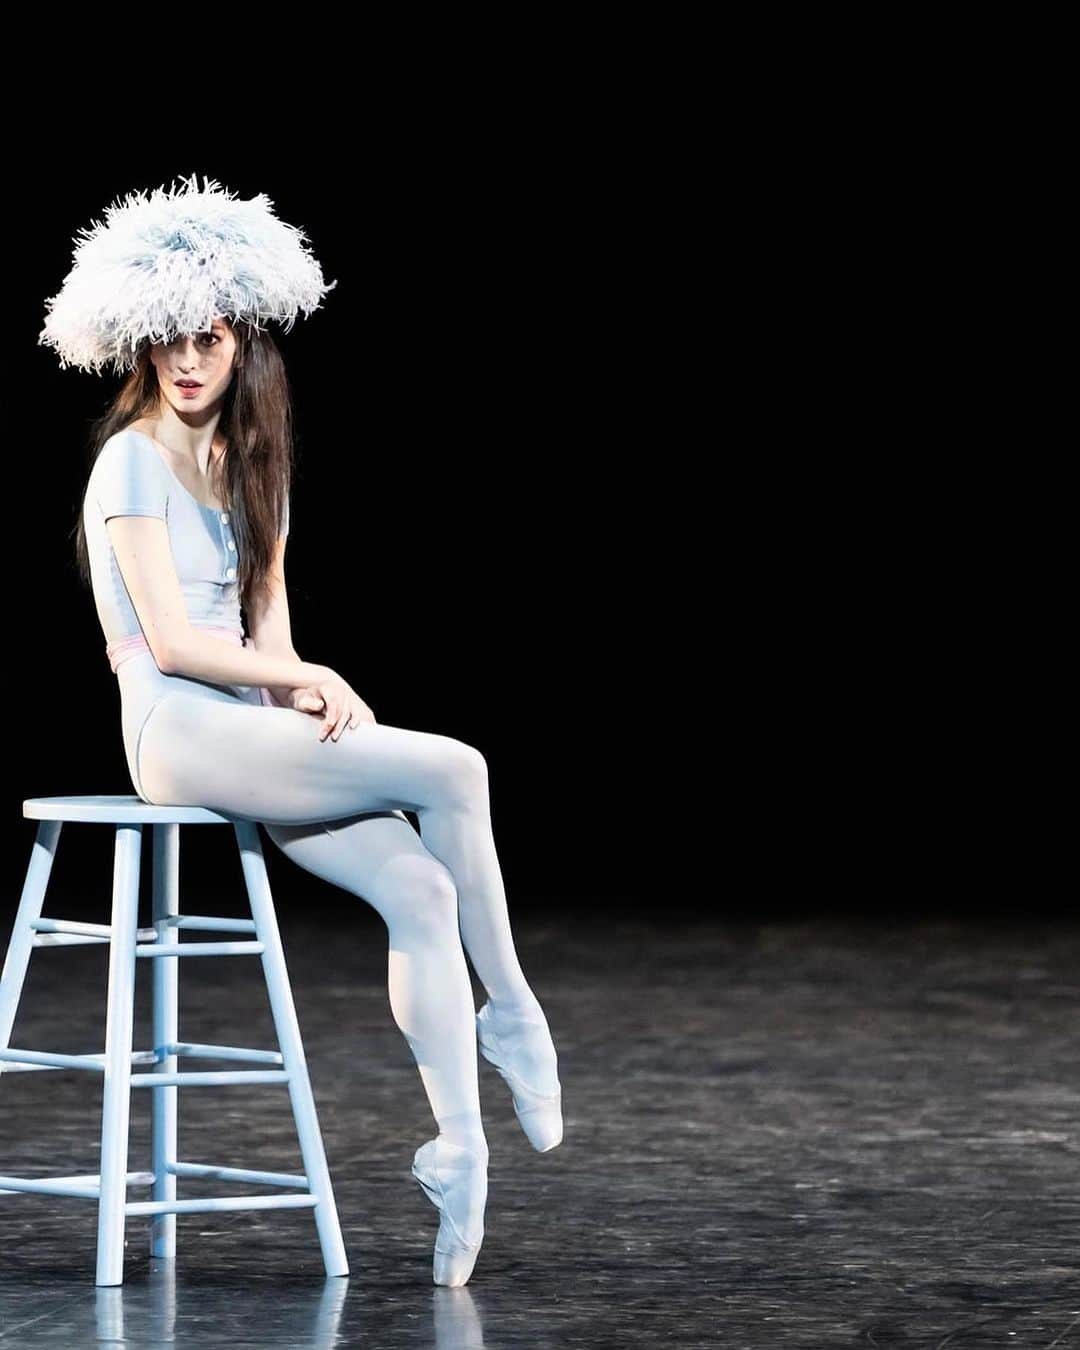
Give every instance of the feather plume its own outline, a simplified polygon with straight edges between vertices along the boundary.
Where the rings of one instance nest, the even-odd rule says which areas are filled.
[[[104,222],[96,220],[74,237],[73,265],[58,294],[46,300],[46,319],[37,343],[56,349],[62,369],[71,366],[97,373],[110,362],[118,374],[134,368],[140,340],[170,342],[179,336],[207,331],[217,314],[262,329],[268,321],[278,321],[289,332],[300,310],[309,316],[338,281],[325,282],[318,262],[306,247],[306,233],[278,219],[265,193],[243,201],[204,175],[201,191],[194,173],[167,191],[162,186],[147,194],[137,190],[106,208]]]

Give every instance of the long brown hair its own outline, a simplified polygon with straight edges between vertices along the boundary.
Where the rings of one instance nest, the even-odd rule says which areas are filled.
[[[249,616],[263,604],[266,582],[293,474],[293,425],[290,389],[281,353],[269,332],[239,322],[231,328],[236,341],[232,379],[226,392],[217,428],[227,440],[227,450],[210,470],[216,494],[229,508],[240,559],[238,578],[241,606]],[[137,363],[104,413],[92,423],[88,473],[110,437],[134,421],[158,414],[161,397],[157,372],[151,360],[149,341],[145,339],[137,354]],[[77,570],[86,588],[92,587],[81,502],[74,533]]]

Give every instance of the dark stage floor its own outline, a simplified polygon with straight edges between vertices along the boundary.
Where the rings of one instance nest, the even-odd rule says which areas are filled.
[[[319,925],[278,908],[351,1269],[349,1278],[325,1280],[310,1210],[179,1215],[176,1265],[148,1258],[149,1218],[130,1218],[124,1286],[94,1287],[94,1202],[0,1195],[0,1341],[5,1346],[166,1346],[559,1349],[569,1347],[1040,1347],[1080,1346],[1080,1064],[1080,930],[1046,923],[1025,927],[788,925],[750,927],[514,917],[523,963],[546,1007],[559,1049],[567,1130],[562,1146],[537,1155],[517,1128],[506,1087],[486,1062],[480,1068],[491,1155],[486,1242],[467,1287],[441,1290],[430,1279],[437,1214],[409,1172],[413,1151],[435,1131],[413,1060],[388,1011],[385,929],[361,904]],[[101,1082],[84,1073],[38,1072],[0,1078],[0,1173],[96,1172]],[[300,1169],[286,1089],[272,1086],[181,1090],[180,1157],[285,1171]],[[83,1051],[103,1049],[104,948],[37,949],[11,1044],[23,1048]],[[189,1040],[275,1047],[258,961],[228,958],[182,967],[180,1037]],[[131,1167],[148,1166],[149,1096],[133,1094]],[[141,963],[135,1047],[148,1046],[149,978]],[[220,1192],[221,1186],[180,1180],[180,1195]]]

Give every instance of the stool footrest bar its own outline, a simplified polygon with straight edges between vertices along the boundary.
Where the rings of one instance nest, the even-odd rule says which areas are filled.
[[[161,1058],[173,1055],[206,1058],[213,1058],[282,1065],[284,1061],[281,1051],[209,1044],[173,1042],[162,1047]]]
[[[245,932],[253,933],[257,930],[253,919],[187,915],[170,915],[161,921],[164,926],[176,928],[185,928],[209,930]]]
[[[68,1069],[80,1069],[100,1072],[104,1071],[105,1052],[85,1054],[69,1054],[8,1048],[0,1050],[0,1072],[7,1073],[22,1071]],[[130,1064],[154,1064],[160,1062],[157,1054],[154,1050],[131,1051]],[[11,1066],[4,1068],[4,1061]]]
[[[110,941],[112,936],[112,927],[108,925],[46,917],[40,917],[29,920],[29,928],[40,934],[53,934],[58,935],[50,940],[35,940],[34,945],[50,945],[64,941],[72,941],[78,936],[97,941]],[[158,935],[155,928],[136,929],[136,941],[153,941]],[[72,935],[65,939],[59,935]]]
[[[135,957],[170,958],[203,955],[252,955],[261,954],[264,950],[264,944],[258,941],[250,942],[237,941],[233,942],[183,943],[154,943],[146,945],[137,945],[135,949]]]
[[[243,1084],[274,1084],[289,1083],[290,1075],[286,1070],[237,1070],[233,1071],[182,1072],[170,1073],[137,1073],[130,1076],[131,1087],[197,1086],[217,1086]]]
[[[313,1195],[238,1196],[208,1197],[174,1200],[129,1202],[123,1207],[127,1216],[157,1214],[286,1208],[313,1208],[318,1205],[318,1198]]]
[[[68,945],[96,945],[107,944],[112,940],[108,938],[62,933],[46,933],[34,936],[30,944],[31,948],[39,948],[56,947]]]
[[[181,1161],[166,1164],[166,1170],[179,1177],[206,1178],[290,1187],[308,1190],[308,1178],[304,1175],[270,1172],[226,1166],[221,1166]]]
[[[27,1178],[0,1176],[0,1194],[12,1194],[23,1192],[46,1194],[77,1198],[99,1199],[100,1183],[100,1174],[80,1174],[60,1177],[38,1178]],[[151,1185],[154,1181],[154,1172],[131,1171],[126,1173],[125,1181],[129,1185]]]

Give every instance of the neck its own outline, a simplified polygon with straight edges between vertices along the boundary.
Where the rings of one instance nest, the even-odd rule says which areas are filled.
[[[178,459],[187,461],[192,472],[209,479],[212,466],[220,459],[227,445],[226,437],[218,432],[220,410],[209,415],[198,422],[188,422],[169,408],[157,416],[147,419],[148,432]]]

